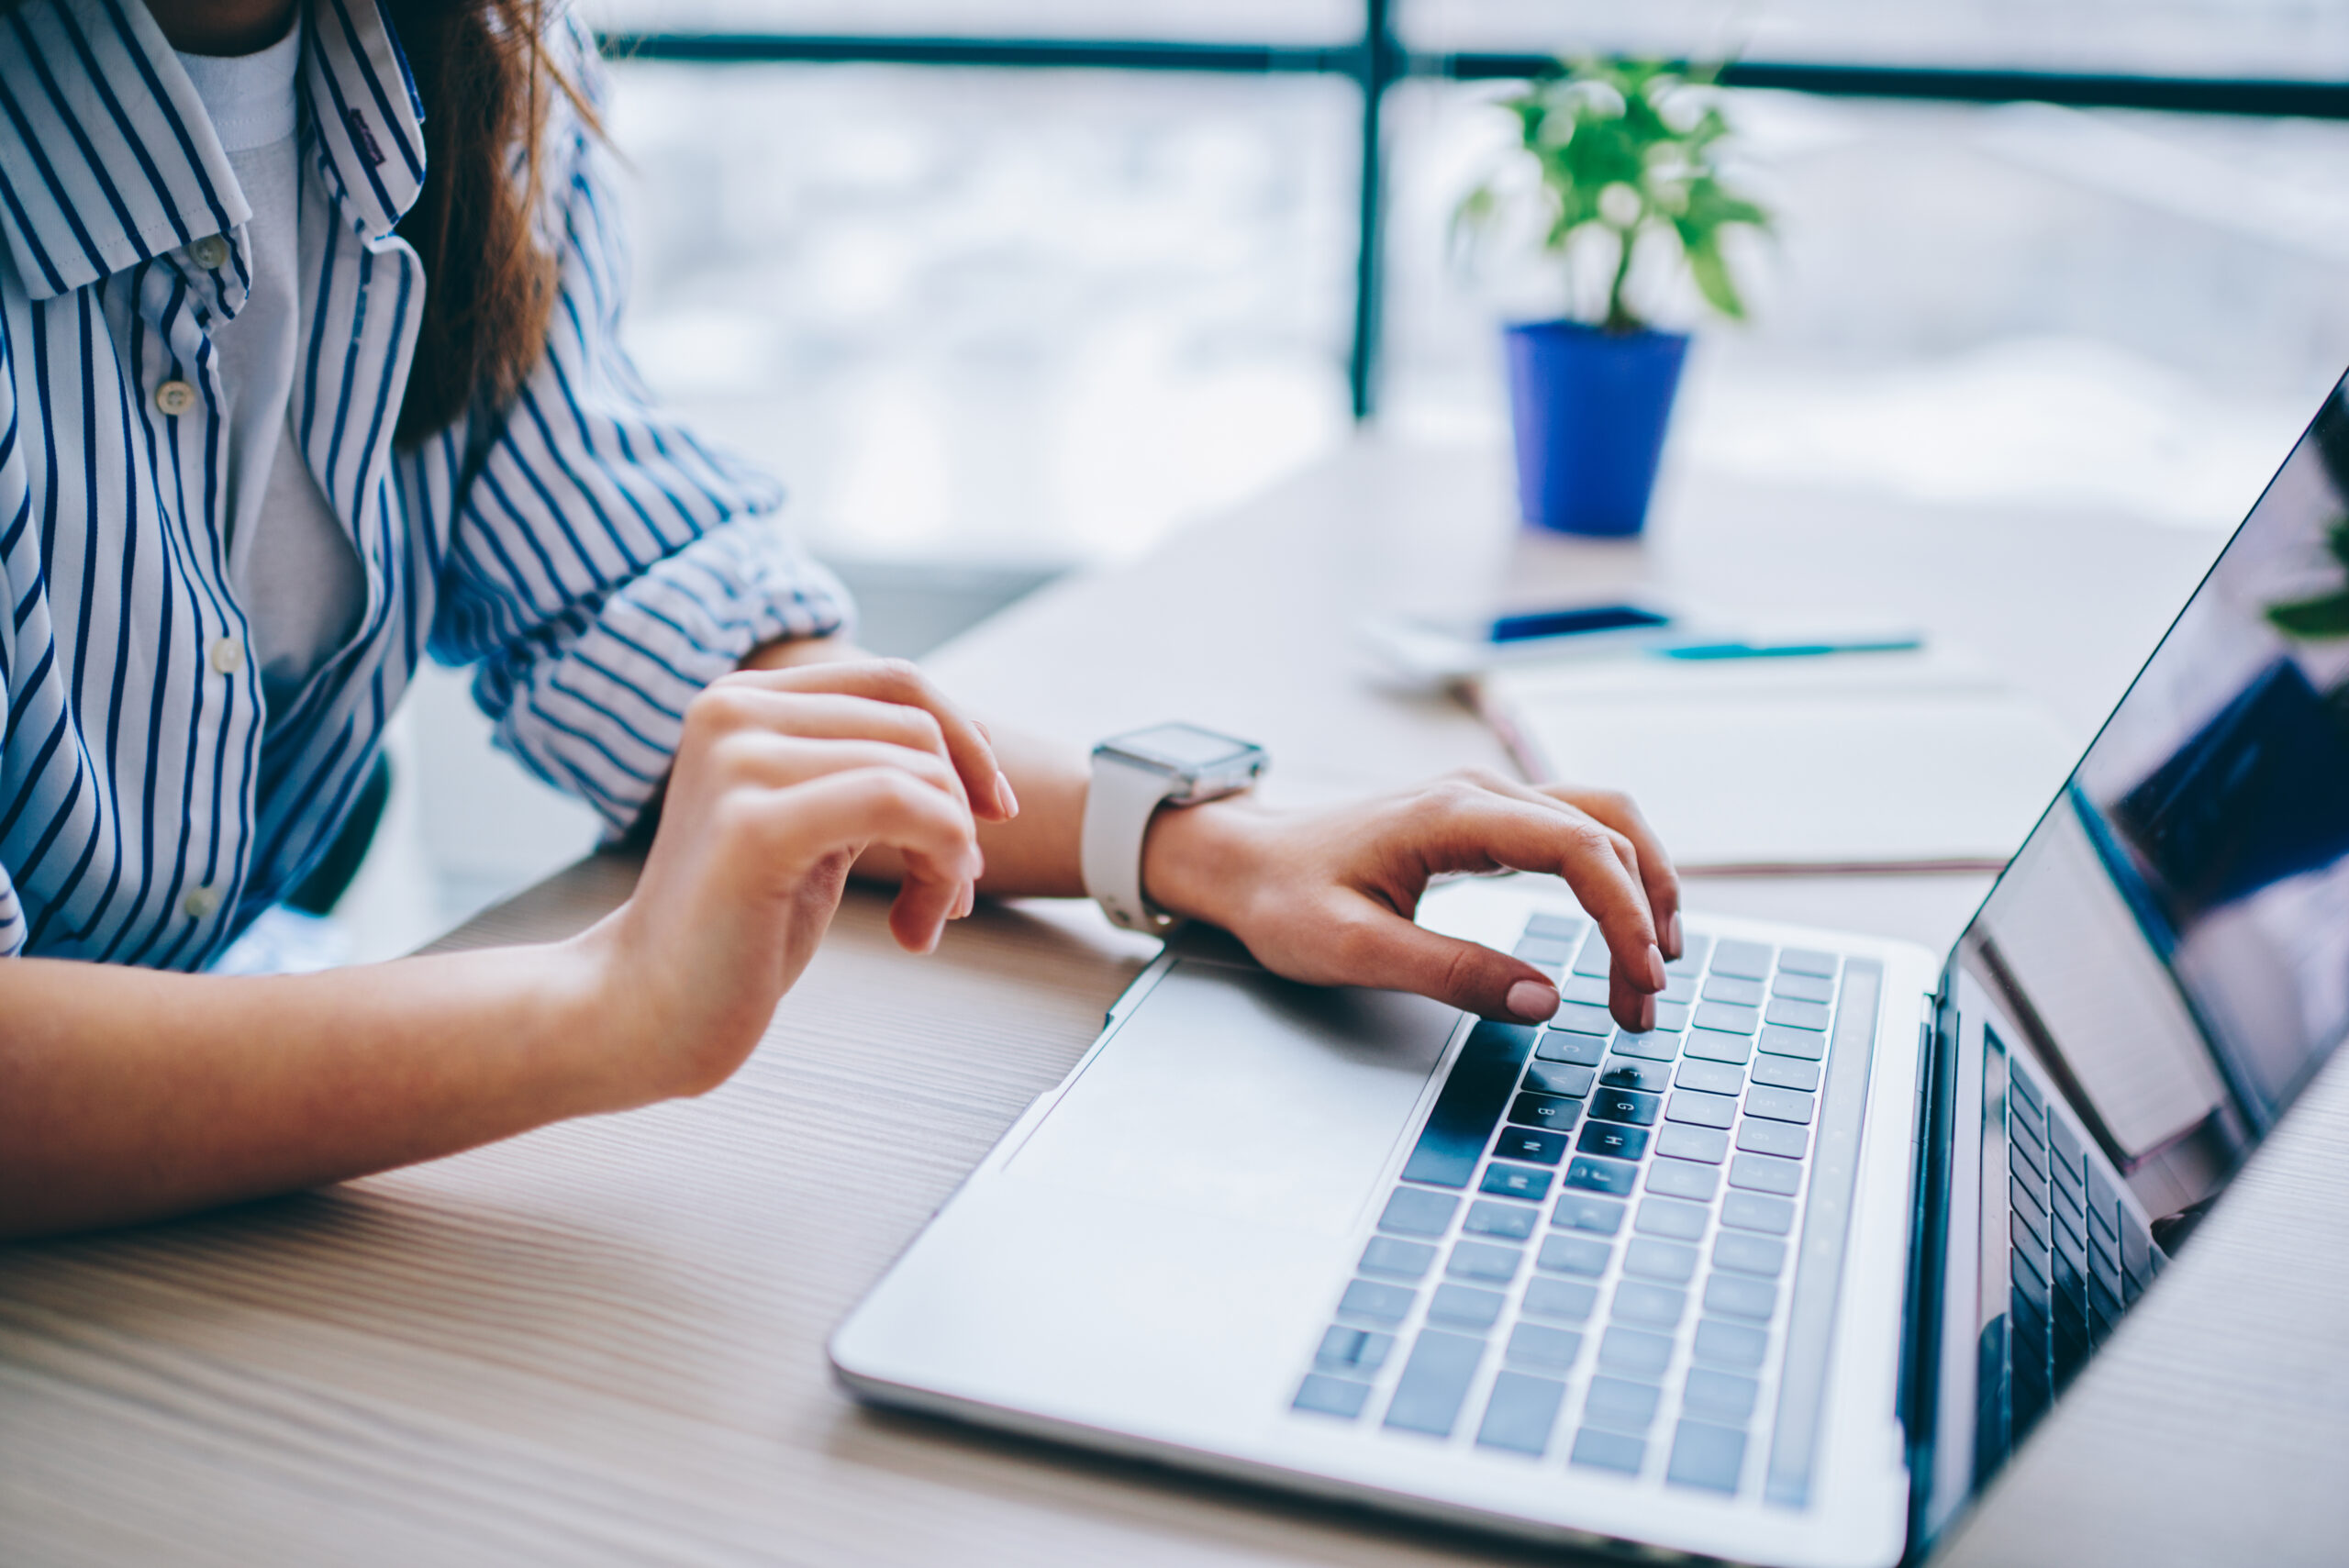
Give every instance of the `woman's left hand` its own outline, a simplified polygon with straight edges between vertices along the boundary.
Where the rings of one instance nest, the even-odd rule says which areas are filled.
[[[1243,799],[1162,813],[1153,824],[1144,856],[1144,884],[1158,906],[1230,929],[1267,968],[1297,981],[1412,990],[1488,1018],[1537,1022],[1554,1014],[1560,998],[1548,975],[1524,961],[1413,925],[1418,902],[1436,874],[1514,870],[1559,875],[1598,923],[1611,951],[1609,1009],[1625,1029],[1651,1029],[1666,959],[1680,952],[1679,888],[1669,857],[1630,798],[1613,792],[1526,785],[1486,771],[1470,769],[1411,790],[1332,809],[1277,814]]]

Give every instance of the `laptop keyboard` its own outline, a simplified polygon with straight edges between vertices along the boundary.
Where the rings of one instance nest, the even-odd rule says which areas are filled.
[[[2010,1297],[2008,1387],[1987,1386],[1979,1430],[1997,1450],[1984,1454],[1993,1461],[2019,1442],[2105,1341],[2166,1260],[2147,1229],[2121,1199],[2100,1154],[2091,1154],[2062,1114],[2050,1108],[2052,1094],[2019,1062],[2009,1056],[2006,1110],[2009,1173]],[[1994,1408],[2003,1392],[2008,1409]]]
[[[1872,962],[1691,933],[1647,1033],[1619,1030],[1606,1009],[1608,951],[1582,917],[1542,913],[1530,921],[1516,953],[1563,979],[1564,1006],[1546,1029],[1480,1022],[1470,1034],[1363,1250],[1293,1403],[1296,1410],[1419,1439],[1450,1439],[1499,1455],[1798,1506],[1808,1498],[1882,973]]]

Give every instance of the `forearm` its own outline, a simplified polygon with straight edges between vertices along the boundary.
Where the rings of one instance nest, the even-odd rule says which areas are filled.
[[[23,1236],[131,1221],[323,1184],[457,1151],[553,1120],[630,1102],[622,1075],[601,1065],[587,1037],[591,965],[568,945],[437,956],[301,976],[235,979],[34,959],[0,960],[0,1236]]]

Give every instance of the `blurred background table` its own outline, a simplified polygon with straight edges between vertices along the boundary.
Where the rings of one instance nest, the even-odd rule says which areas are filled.
[[[421,1168],[169,1226],[0,1251],[0,1559],[11,1563],[282,1562],[1399,1563],[1531,1560],[1525,1549],[857,1407],[828,1378],[823,1338],[1023,1106],[1060,1078],[1152,949],[1077,905],[985,908],[924,961],[889,944],[880,896],[853,891],[826,946],[740,1074],[705,1099],[564,1126]],[[1135,722],[1188,717],[1264,740],[1279,761],[1271,793],[1302,800],[1503,759],[1488,732],[1449,699],[1383,690],[1352,628],[1372,610],[1461,610],[1642,582],[1728,606],[1910,620],[1978,651],[2085,740],[2207,563],[2217,539],[2118,519],[1915,508],[1711,483],[1667,490],[1652,539],[1636,547],[1531,540],[1510,527],[1496,456],[1360,445],[1124,568],[1053,586],[948,648],[932,663],[947,685],[987,717],[1083,743]],[[2321,1081],[1949,1551],[1951,1562],[2336,1561],[2349,1510],[2333,1472],[2349,1441],[2349,1315],[2339,1310],[2349,1077]],[[1695,906],[1878,929],[1940,945],[1956,934],[1987,878],[1703,878]],[[467,925],[449,946],[547,939],[581,928],[627,895],[634,864],[599,855]]]

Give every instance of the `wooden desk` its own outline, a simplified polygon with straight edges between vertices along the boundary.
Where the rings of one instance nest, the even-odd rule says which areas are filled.
[[[706,1099],[551,1129],[494,1149],[328,1192],[135,1232],[0,1251],[0,1562],[1404,1563],[1528,1559],[1510,1547],[855,1407],[830,1385],[824,1337],[1021,1106],[1060,1077],[1150,949],[1077,906],[989,909],[954,930],[933,960],[909,961],[887,942],[877,898],[859,892],[751,1063]],[[1124,570],[1053,590],[947,651],[939,671],[985,713],[1078,740],[1161,716],[1209,719],[1275,748],[1278,789],[1300,795],[1499,759],[1485,732],[1446,704],[1376,693],[1343,631],[1365,607],[1465,604],[1497,583],[1529,599],[1558,583],[1652,575],[1694,595],[1912,617],[1987,653],[2085,733],[2122,684],[2217,541],[2115,522],[1923,512],[1690,485],[1673,495],[1647,551],[1522,543],[1505,525],[1496,462],[1364,447]],[[1951,1562],[2338,1561],[2349,1533],[2349,1312],[2341,1307],[2349,1076],[2335,1071],[2315,1090],[1996,1493]],[[1707,881],[1697,905],[1950,939],[1982,890],[1980,878]],[[471,925],[453,942],[519,940],[573,930],[626,895],[629,863],[593,859]]]

